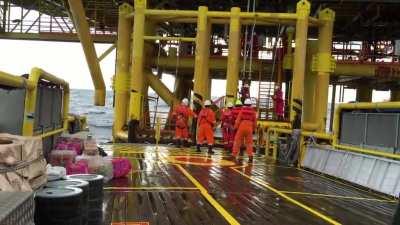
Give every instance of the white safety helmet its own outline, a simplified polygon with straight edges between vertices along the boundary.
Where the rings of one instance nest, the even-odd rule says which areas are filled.
[[[244,87],[249,88],[249,84],[245,83],[244,86]]]
[[[204,103],[205,106],[211,106],[212,104],[210,100],[206,100]]]
[[[228,102],[227,105],[228,108],[232,108],[234,106],[232,102]]]
[[[248,99],[245,99],[244,104],[245,105],[252,105],[252,102],[250,98],[246,98]]]
[[[189,100],[187,98],[183,98],[185,99],[182,99],[182,103],[183,105],[188,106],[189,104]]]

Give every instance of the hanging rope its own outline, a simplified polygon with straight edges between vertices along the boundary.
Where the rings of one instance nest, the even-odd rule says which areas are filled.
[[[276,63],[277,45],[279,41],[279,37],[281,33],[281,31],[280,33],[281,28],[279,24],[276,37],[273,48],[273,60],[271,76],[271,81],[269,82],[272,82],[272,79],[274,75]]]

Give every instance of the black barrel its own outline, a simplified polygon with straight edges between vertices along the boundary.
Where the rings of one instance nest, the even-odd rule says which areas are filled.
[[[89,192],[89,182],[82,180],[74,179],[71,179],[67,180],[60,180],[48,182],[45,187],[57,188],[58,187],[73,187],[82,189],[83,193],[82,194],[82,225],[86,225],[88,224],[88,220]]]
[[[45,188],[35,194],[35,213],[34,217],[36,225],[48,225],[52,224],[57,225],[81,225],[82,215],[82,198],[83,192],[80,188],[67,187],[63,188]]]
[[[103,182],[104,178],[102,175],[88,174],[77,174],[75,175],[71,175],[67,176],[67,179],[76,179],[83,180],[89,182],[89,200],[88,221],[88,225],[101,225],[103,220],[103,212],[102,208],[103,204]]]

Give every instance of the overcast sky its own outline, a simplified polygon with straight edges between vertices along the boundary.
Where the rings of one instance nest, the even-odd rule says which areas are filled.
[[[17,75],[28,73],[32,67],[40,67],[46,71],[64,79],[70,83],[71,88],[76,89],[93,89],[92,81],[90,75],[83,51],[80,43],[58,42],[34,41],[0,40],[0,70],[6,72]],[[108,90],[110,90],[111,78],[115,71],[115,50],[110,55],[101,62],[101,67],[105,82]],[[214,80],[212,84],[212,96],[217,97],[225,94],[225,90],[226,82],[221,80]],[[387,100],[390,96],[389,92],[378,92],[374,91],[374,96],[373,101],[380,101]],[[173,76],[163,75],[163,81],[171,91],[174,86],[174,80]],[[97,55],[99,55],[109,48],[110,44],[96,44]],[[354,101],[356,92],[352,90],[346,90],[345,97],[345,101]],[[257,84],[252,85],[252,95],[256,98]]]

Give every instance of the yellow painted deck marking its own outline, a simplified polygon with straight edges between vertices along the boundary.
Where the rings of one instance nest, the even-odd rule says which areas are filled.
[[[301,192],[283,191],[280,192],[287,194],[299,195],[314,196],[320,197],[335,198],[345,199],[356,200],[374,201],[379,202],[397,203],[399,201],[393,200],[388,200],[382,199],[370,198],[358,197],[350,196],[334,195],[317,193]]]
[[[166,158],[170,163],[181,164],[186,164],[202,166],[231,166],[236,165],[231,161],[225,160],[221,158],[212,157],[200,156],[180,155],[175,155],[173,156],[167,156]]]
[[[107,190],[200,190],[196,187],[165,187],[157,186],[155,187],[105,187],[102,189]]]
[[[193,183],[200,191],[200,192],[203,196],[226,220],[229,224],[238,225],[240,225],[240,223],[216,201],[200,183],[185,169],[180,165],[179,164],[175,164],[176,167]]]
[[[318,217],[331,224],[337,225],[341,225],[341,223],[335,220],[304,204],[290,197],[286,194],[278,190],[271,186],[267,183],[261,180],[248,175],[234,168],[232,168],[232,170],[238,173],[256,183],[264,187],[280,196],[293,204],[294,204],[304,209],[315,216]]]

